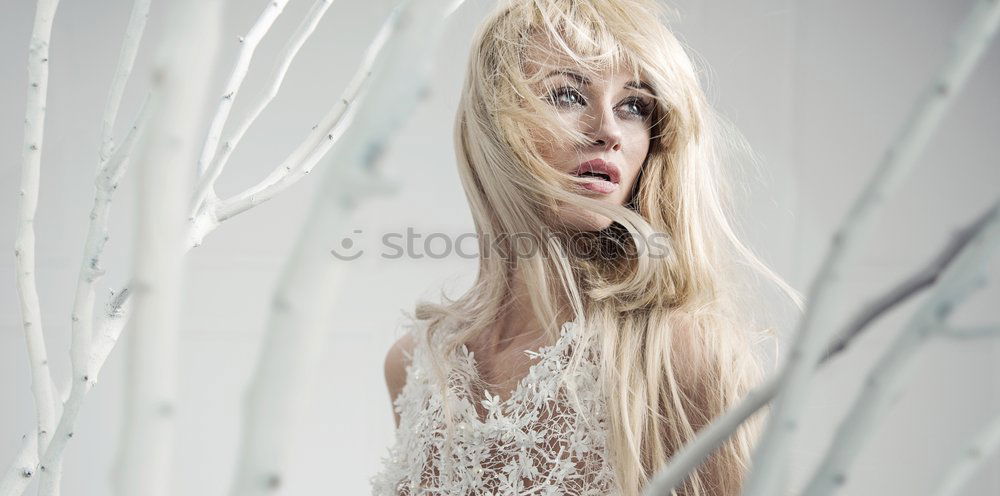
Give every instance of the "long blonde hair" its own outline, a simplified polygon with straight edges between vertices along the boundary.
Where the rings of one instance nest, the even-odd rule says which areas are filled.
[[[757,344],[774,337],[771,328],[760,328],[753,320],[755,305],[739,284],[739,269],[751,267],[776,284],[801,308],[801,296],[762,263],[739,239],[732,226],[731,186],[726,182],[725,150],[746,150],[745,143],[708,104],[686,50],[667,28],[665,13],[654,0],[507,0],[481,25],[475,37],[455,124],[455,144],[459,172],[479,237],[479,269],[473,287],[454,301],[443,295],[444,303],[418,302],[414,318],[428,322],[428,337],[448,327],[435,372],[444,397],[447,386],[446,356],[495,325],[509,303],[512,273],[518,269],[527,283],[531,305],[548,338],[558,337],[557,301],[567,301],[586,332],[564,375],[570,378],[590,343],[599,350],[600,386],[607,403],[608,451],[620,494],[634,496],[676,450],[695,437],[697,431],[734,404],[761,379],[763,368]],[[537,96],[533,85],[542,78],[527,67],[547,63],[556,55],[570,58],[581,68],[626,67],[649,84],[656,102],[650,148],[629,202],[620,207],[572,193],[569,188],[577,179],[554,169],[541,158],[537,144],[543,139],[585,141],[585,137],[561,124],[552,106]],[[738,495],[762,417],[757,414],[690,476],[678,495]],[[578,256],[560,236],[552,236],[553,214],[562,205],[579,206],[613,219],[612,227],[574,239],[596,249],[600,256]],[[668,242],[658,251],[641,242],[665,234]],[[518,240],[537,240],[529,254],[523,254]],[[556,51],[538,56],[544,45]]]

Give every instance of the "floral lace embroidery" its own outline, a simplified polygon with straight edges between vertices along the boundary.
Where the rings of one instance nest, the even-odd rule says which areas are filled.
[[[503,400],[487,391],[480,403],[487,411],[484,419],[474,406],[470,386],[458,370],[475,373],[474,355],[464,346],[453,358],[448,395],[455,411],[457,437],[449,454],[444,448],[446,429],[440,391],[429,369],[429,356],[420,335],[407,371],[406,383],[393,405],[401,418],[395,442],[382,459],[382,471],[370,479],[374,496],[423,495],[603,495],[614,494],[613,471],[607,462],[605,404],[597,389],[597,366],[590,351],[572,381],[581,407],[576,410],[558,376],[569,362],[569,353],[580,336],[575,321],[562,325],[559,339],[553,345],[525,351],[530,357],[539,359],[517,385],[509,398]]]

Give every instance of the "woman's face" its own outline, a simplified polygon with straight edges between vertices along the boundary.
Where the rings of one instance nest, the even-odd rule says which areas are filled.
[[[539,151],[543,159],[558,171],[591,179],[579,193],[617,205],[623,205],[628,199],[649,150],[654,102],[647,84],[632,79],[631,72],[624,69],[585,74],[570,66],[549,69],[542,83],[541,95],[553,106],[564,123],[582,133],[590,139],[590,144],[579,146],[571,142],[565,143],[539,142]],[[573,229],[595,231],[608,227],[612,221],[605,216],[562,205],[557,214],[560,223]]]

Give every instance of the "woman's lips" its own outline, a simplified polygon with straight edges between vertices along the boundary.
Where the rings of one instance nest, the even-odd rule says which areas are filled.
[[[589,180],[581,186],[588,190],[603,194],[608,194],[618,190],[618,184],[613,183],[602,179],[590,177]]]
[[[615,184],[620,183],[621,172],[617,165],[599,158],[595,158],[579,165],[573,174],[579,176],[587,172],[603,174],[607,176],[609,181]]]
[[[589,180],[581,186],[584,188],[602,194],[608,194],[617,190],[620,176],[620,170],[615,164],[596,158],[580,164],[572,174]],[[582,175],[586,173],[602,174],[608,177],[606,180],[600,177],[593,175]]]

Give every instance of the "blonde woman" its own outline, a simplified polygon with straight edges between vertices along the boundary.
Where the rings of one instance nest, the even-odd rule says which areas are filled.
[[[455,145],[459,171],[475,222],[480,248],[479,272],[472,288],[458,299],[417,305],[409,331],[388,351],[384,370],[398,430],[381,472],[372,478],[374,494],[638,495],[649,478],[703,426],[740,399],[762,376],[757,343],[772,335],[751,322],[748,299],[737,282],[738,267],[755,267],[799,303],[799,295],[765,267],[737,238],[731,227],[721,150],[740,143],[709,107],[687,54],[669,30],[655,0],[512,0],[502,2],[475,35],[455,125]],[[755,417],[699,468],[678,495],[738,495],[761,418]]]

